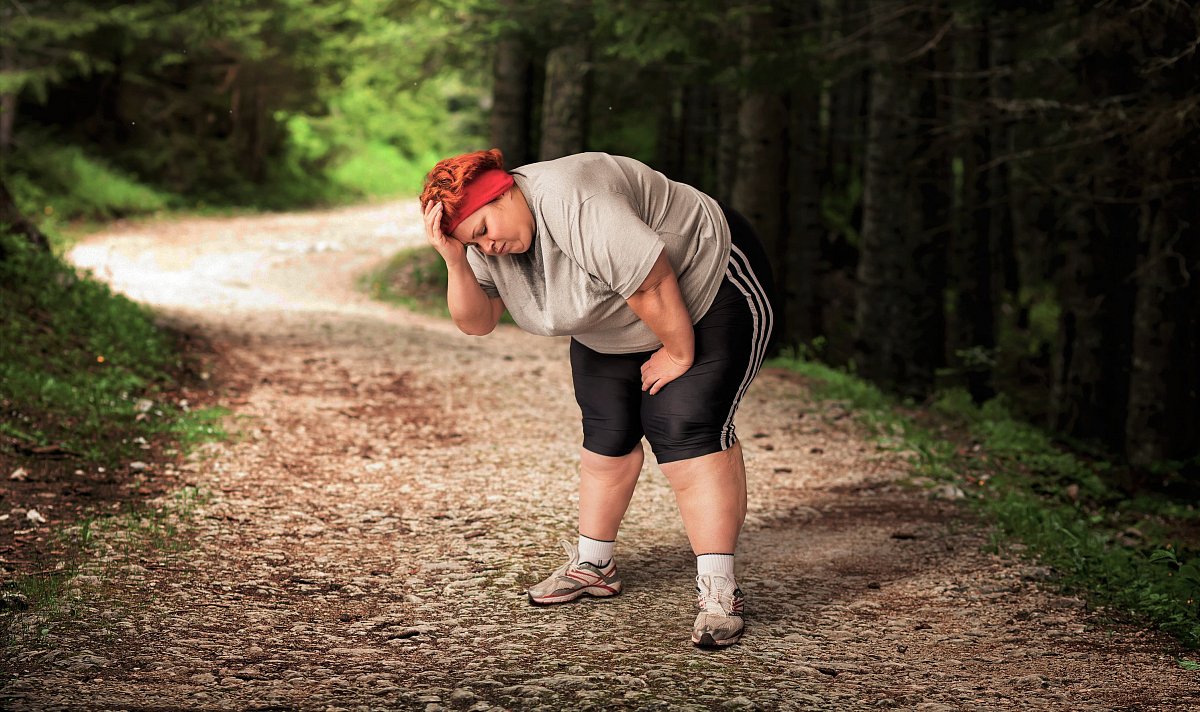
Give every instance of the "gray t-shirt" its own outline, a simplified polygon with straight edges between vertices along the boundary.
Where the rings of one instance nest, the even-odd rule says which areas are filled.
[[[634,159],[600,153],[585,153],[519,167],[511,173],[528,203],[535,222],[532,245],[526,253],[487,257],[475,248],[468,249],[468,261],[481,287],[489,297],[500,297],[516,323],[527,332],[546,336],[571,335],[591,349],[605,353],[629,353],[657,349],[662,343],[624,302],[640,287],[664,248],[678,279],[693,324],[701,318],[712,304],[725,272],[730,252],[730,229],[717,202],[695,188],[671,180]]]

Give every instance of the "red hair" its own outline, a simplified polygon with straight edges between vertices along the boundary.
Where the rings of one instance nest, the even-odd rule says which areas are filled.
[[[503,156],[500,150],[494,148],[489,150],[472,152],[444,159],[438,162],[426,176],[425,185],[420,197],[422,211],[430,202],[441,202],[443,206],[442,229],[445,234],[450,234],[448,226],[456,224],[456,218],[466,196],[466,186],[470,181],[483,172],[494,169],[503,169]]]

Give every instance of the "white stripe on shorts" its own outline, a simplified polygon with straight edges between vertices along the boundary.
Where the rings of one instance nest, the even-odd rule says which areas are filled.
[[[768,340],[773,329],[774,317],[768,297],[744,253],[735,246],[731,245],[730,260],[726,275],[746,298],[753,320],[753,329],[750,356],[746,371],[721,432],[721,450],[727,449],[733,445],[733,418],[742,397],[760,368],[765,355]]]

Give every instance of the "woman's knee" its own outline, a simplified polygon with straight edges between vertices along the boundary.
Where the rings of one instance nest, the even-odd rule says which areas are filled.
[[[640,440],[625,454],[613,456],[595,452],[585,447],[581,449],[581,469],[584,475],[607,480],[624,480],[630,478],[636,478],[640,472],[644,461],[644,452]]]

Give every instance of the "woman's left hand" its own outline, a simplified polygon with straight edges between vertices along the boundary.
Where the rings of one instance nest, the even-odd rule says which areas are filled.
[[[691,366],[691,362],[681,362],[676,360],[669,355],[665,347],[661,347],[641,366],[642,384],[642,391],[649,391],[649,395],[654,395],[666,385],[688,371]]]

